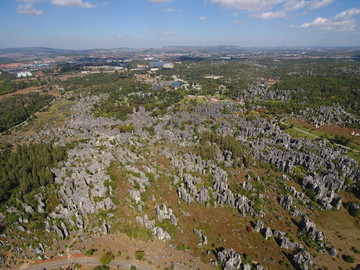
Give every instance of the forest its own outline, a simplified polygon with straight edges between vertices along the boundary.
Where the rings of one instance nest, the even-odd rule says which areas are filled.
[[[0,77],[0,95],[4,95],[5,94],[14,92],[18,90],[24,89],[30,87],[42,85],[44,83],[37,80],[29,79],[15,79],[15,75],[5,74],[1,74]]]
[[[245,151],[244,147],[234,136],[230,135],[219,135],[214,132],[205,132],[201,134],[200,142],[206,147],[200,148],[199,156],[206,157],[207,155],[205,151],[209,150],[209,146],[205,145],[208,143],[214,143],[218,145],[222,151],[228,151],[232,153],[231,157],[233,160],[233,167],[236,168],[240,167],[244,164],[247,167],[251,158],[251,154],[245,155]]]
[[[0,203],[7,201],[15,190],[19,189],[24,194],[40,186],[45,186],[54,182],[54,178],[50,168],[66,158],[66,154],[65,147],[55,146],[49,143],[39,143],[37,144],[33,144],[21,146],[22,145],[17,145],[16,150],[7,149],[4,151],[0,152],[0,184],[2,188],[0,190]]]
[[[41,95],[35,92],[23,95],[15,95],[4,100],[0,101],[0,133],[26,120],[34,113],[38,111],[51,102],[55,97],[48,95]]]
[[[328,77],[308,76],[310,77],[293,78],[276,83],[273,87],[274,90],[296,90],[292,95],[292,101],[301,105],[302,108],[308,107],[331,106],[335,103],[337,103],[341,105],[352,113],[358,115],[360,111],[360,106],[359,102],[360,98],[360,93],[359,88],[360,82],[360,78],[347,79],[335,77]]]

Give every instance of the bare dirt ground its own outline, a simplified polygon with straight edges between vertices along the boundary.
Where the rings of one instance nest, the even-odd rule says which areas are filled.
[[[0,95],[0,100],[3,100],[14,95],[19,94],[27,94],[31,92],[35,92],[40,90],[42,88],[39,86],[35,86],[33,87],[29,87],[24,89],[18,90],[14,92],[2,95]]]
[[[353,247],[360,248],[360,235],[358,234],[360,227],[359,220],[349,215],[346,210],[342,207],[339,211],[327,211],[321,212],[316,216],[312,218],[318,226],[319,229],[324,232],[326,236],[330,243],[336,247],[339,255],[337,259],[332,259],[328,254],[324,253],[319,255],[316,260],[319,266],[324,265],[328,266],[330,270],[331,269],[337,269],[345,266],[348,270],[351,266],[355,266],[356,263],[352,264],[346,262],[342,259],[342,255],[350,255],[354,257],[356,262],[360,262],[360,255],[354,253],[351,249]]]
[[[200,261],[200,258],[191,255],[185,251],[181,251],[160,240],[154,239],[146,241],[134,239],[131,239],[122,233],[115,233],[113,234],[92,239],[86,246],[86,249],[96,248],[98,250],[93,255],[100,256],[109,250],[116,256],[120,250],[121,254],[114,259],[123,259],[136,262],[135,256],[135,252],[139,250],[145,251],[145,255],[144,262],[154,266],[154,268],[158,268],[163,269],[167,267],[171,267],[172,264],[182,265],[187,269],[213,269],[211,266]]]

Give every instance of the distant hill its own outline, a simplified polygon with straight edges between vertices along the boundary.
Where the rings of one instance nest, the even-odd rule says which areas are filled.
[[[63,50],[50,48],[44,47],[22,47],[18,48],[10,48],[0,49],[0,53],[52,53],[60,51],[65,51]]]
[[[0,54],[16,54],[35,55],[71,55],[80,53],[81,51],[62,49],[58,49],[43,47],[23,47],[19,48],[10,48],[0,49]]]
[[[44,47],[20,47],[18,48],[10,48],[0,49],[0,55],[3,54],[13,54],[34,55],[62,55],[67,56],[76,55],[80,55],[92,53],[103,53],[121,51],[136,51],[136,50],[128,48],[124,48],[102,49],[98,48],[94,49],[78,50],[64,49],[60,49]]]
[[[216,46],[166,46],[162,48],[163,50],[168,51],[176,50],[176,51],[180,50],[184,50],[189,51],[194,50],[204,52],[215,52],[220,51],[218,52],[235,51],[241,51],[245,50],[245,48],[233,45],[220,45]]]

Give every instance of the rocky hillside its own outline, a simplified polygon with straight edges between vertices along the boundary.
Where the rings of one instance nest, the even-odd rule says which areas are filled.
[[[249,110],[234,102],[183,102],[169,107],[164,115],[157,116],[141,107],[123,120],[93,116],[94,107],[107,98],[106,94],[77,97],[68,110],[68,115],[61,124],[49,122],[40,132],[22,138],[23,143],[32,144],[44,142],[67,148],[67,158],[52,166],[53,183],[36,188],[26,193],[18,191],[1,206],[0,263],[4,269],[15,268],[22,262],[86,252],[90,248],[96,249],[101,237],[122,234],[143,244],[165,242],[166,246],[193,256],[189,262],[176,257],[163,264],[149,251],[144,249],[146,261],[162,267],[213,269],[219,267],[226,269],[334,269],[334,266],[349,268],[355,264],[345,261],[345,255],[359,261],[360,238],[355,237],[359,231],[359,199],[350,192],[360,180],[359,163],[347,156],[346,150],[323,140],[310,140],[292,137],[283,130],[276,119]],[[339,226],[333,226],[334,218]]]

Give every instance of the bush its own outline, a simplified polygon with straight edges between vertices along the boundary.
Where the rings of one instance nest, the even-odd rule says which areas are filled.
[[[199,155],[202,159],[206,160],[210,160],[214,159],[215,153],[216,155],[217,148],[215,145],[211,145],[207,143],[200,143],[195,149],[195,154]]]
[[[335,137],[329,141],[331,141],[331,142],[347,146],[353,141],[351,138],[346,137],[342,135],[335,135]]]
[[[355,262],[355,258],[349,255],[342,255],[343,260],[346,262],[350,263],[354,263]]]
[[[355,247],[352,247],[351,250],[356,254],[360,254],[360,249]]]
[[[96,250],[97,252],[97,249],[89,249],[91,250],[87,250],[85,253],[86,256],[92,256],[93,255]]]
[[[351,202],[346,204],[346,207],[350,215],[354,217],[360,217],[360,204],[359,204],[356,202]]]
[[[103,265],[99,266],[95,266],[97,267],[93,268],[93,270],[106,270],[110,269],[110,267]]]
[[[111,128],[115,129],[115,128],[119,130],[121,134],[122,133],[129,133],[134,131],[135,129],[134,125],[130,124],[132,125],[112,125]]]
[[[136,266],[132,265],[131,264],[130,270],[137,270]]]
[[[101,265],[106,265],[110,263],[115,257],[111,252],[106,252],[100,259],[99,261],[101,261],[99,262],[103,264]]]
[[[143,260],[145,256],[145,251],[139,250],[135,252],[135,258],[138,260]]]

